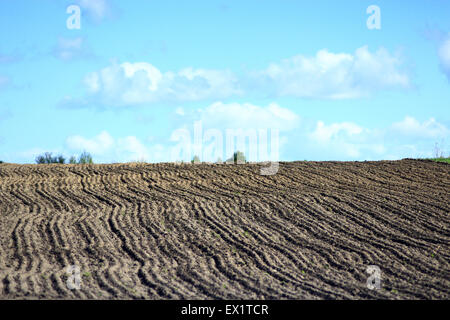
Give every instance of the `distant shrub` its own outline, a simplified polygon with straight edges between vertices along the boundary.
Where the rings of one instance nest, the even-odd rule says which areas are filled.
[[[54,163],[65,164],[66,162],[66,158],[62,155],[52,156],[52,153],[48,152],[45,153],[41,155],[38,155],[35,159],[36,163],[39,164],[50,164]],[[88,153],[87,152],[83,152],[78,159],[78,162],[75,156],[71,156],[68,163],[73,164],[92,164],[93,162],[92,156]]]
[[[44,164],[49,162],[47,161],[51,161],[52,157],[51,158],[51,153],[46,153],[43,155],[39,155],[35,158],[35,162],[38,164]]]
[[[227,163],[241,164],[245,164],[246,163],[246,159],[244,153],[240,151],[236,151],[231,158],[227,159]]]
[[[84,151],[80,156],[78,162],[80,164],[93,164],[93,161],[92,157],[89,152]]]
[[[47,152],[42,155],[38,155],[35,159],[36,163],[39,164],[45,164],[58,163],[63,164],[65,163],[65,159],[63,155],[60,155],[53,157],[52,154],[53,153]]]
[[[75,156],[71,156],[69,160],[69,163],[72,164],[76,164],[77,162],[76,157]]]
[[[3,163],[4,163],[4,162],[0,160],[0,164]]]
[[[201,162],[199,157],[196,155],[195,155],[191,161],[191,163],[196,164],[200,163]]]

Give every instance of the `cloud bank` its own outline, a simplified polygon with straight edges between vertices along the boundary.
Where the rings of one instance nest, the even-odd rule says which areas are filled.
[[[171,136],[157,141],[143,140],[133,135],[115,138],[105,130],[93,137],[85,137],[78,135],[67,137],[66,143],[69,153],[87,151],[93,155],[96,162],[122,162],[142,160],[149,162],[169,162],[177,160],[190,161],[197,150],[203,150],[198,153],[203,161],[215,161],[219,155],[223,160],[229,156],[225,143],[227,129],[241,129],[245,131],[252,128],[257,130],[273,128],[274,123],[285,129],[280,130],[279,153],[281,159],[302,160],[303,155],[308,155],[308,160],[363,160],[398,159],[410,157],[433,157],[433,147],[437,141],[444,141],[449,135],[450,129],[432,118],[421,122],[409,116],[384,128],[367,128],[353,122],[340,122],[328,123],[318,120],[309,124],[305,121],[299,122],[300,116],[295,115],[295,122],[282,113],[287,109],[271,104],[266,107],[245,104],[237,104],[229,108],[224,104],[217,101],[201,111],[201,116],[193,122],[188,113],[181,117],[185,120],[175,129]],[[229,128],[227,120],[222,124],[217,118],[233,117],[237,111],[247,113],[248,117],[243,117],[239,124]],[[190,158],[173,158],[173,151],[180,143],[191,150]],[[194,138],[194,122],[202,120],[202,148],[196,149],[198,145]],[[211,140],[212,136],[208,136],[208,132],[221,135],[223,150],[213,150],[215,140]],[[274,116],[275,123],[267,122],[255,127],[255,116],[264,119],[269,115]],[[257,149],[269,150],[268,144],[273,144],[267,130],[268,141],[262,143],[258,138]],[[444,146],[442,150],[447,157],[448,150]],[[174,139],[180,134],[184,135],[183,139]],[[245,153],[251,149],[247,142]],[[250,161],[262,161],[258,158]]]
[[[403,69],[403,62],[400,56],[390,54],[386,49],[381,48],[375,52],[370,52],[367,45],[356,50],[354,54],[330,52],[326,49],[318,51],[314,57],[298,55],[280,62],[271,64],[265,69],[246,73],[240,76],[229,70],[196,69],[190,67],[175,71],[163,72],[149,62],[132,62],[114,63],[102,69],[88,73],[84,79],[86,96],[80,99],[72,99],[77,103],[84,105],[98,105],[110,107],[129,106],[146,104],[220,100],[235,97],[244,97],[249,94],[258,97],[286,97],[328,99],[350,99],[366,97],[383,90],[407,89],[411,87],[411,81],[407,71]],[[70,58],[74,56],[81,45],[82,40],[74,38],[71,42],[61,41],[59,55],[63,58]]]
[[[108,132],[104,130],[94,137],[88,138],[79,135],[69,136],[66,140],[66,147],[70,150],[80,153],[86,151],[92,154],[95,158],[106,161],[121,161],[125,162],[130,161],[140,161],[138,160],[152,161],[159,160],[154,158],[152,151],[155,147],[149,146],[145,146],[136,136],[128,136],[116,139],[111,136]]]
[[[332,123],[328,125],[321,121],[317,121],[314,130],[307,132],[308,142],[313,148],[319,151],[321,155],[327,159],[334,157],[338,159],[354,160],[361,159],[399,159],[407,157],[432,157],[432,146],[440,139],[446,139],[450,134],[450,129],[443,124],[438,122],[433,118],[421,122],[410,116],[406,116],[403,120],[393,123],[388,128],[379,128],[369,129],[352,122],[348,122]]]
[[[237,86],[237,79],[230,71],[222,70],[213,70],[186,68],[176,72],[169,71],[164,73],[149,63],[143,62],[134,63],[126,62],[121,64],[113,64],[100,70],[87,74],[84,81],[90,99],[103,105],[116,106],[125,106],[159,102],[195,101],[228,97],[242,93]]]
[[[339,99],[347,99],[365,97],[382,90],[395,89],[404,89],[410,87],[410,79],[406,71],[402,69],[402,61],[400,57],[392,55],[385,49],[381,48],[375,52],[371,53],[366,45],[356,50],[354,54],[342,53],[332,53],[325,49],[318,51],[316,55],[312,57],[298,55],[280,62],[270,64],[265,70],[258,72],[253,75],[255,81],[260,83],[258,90],[262,87],[273,95],[278,96],[290,96],[304,98]]]
[[[450,130],[444,125],[438,122],[433,118],[431,118],[421,123],[417,120],[410,116],[406,116],[402,121],[394,123],[391,128],[393,134],[400,135],[412,138],[425,138],[436,139],[445,138],[450,135]]]

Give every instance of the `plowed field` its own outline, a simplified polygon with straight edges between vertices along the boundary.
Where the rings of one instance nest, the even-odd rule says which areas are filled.
[[[372,162],[282,162],[277,174],[270,176],[260,175],[260,164],[233,165],[183,164],[27,165],[0,164],[0,299],[311,299],[450,299],[450,165],[428,161],[404,160]],[[365,271],[370,264],[378,266],[381,272],[380,289],[369,290],[366,283],[370,274]],[[74,265],[79,267],[81,280],[80,289],[69,289],[67,283],[73,276],[67,269]]]

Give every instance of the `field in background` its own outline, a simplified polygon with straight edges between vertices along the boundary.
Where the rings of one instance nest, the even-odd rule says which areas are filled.
[[[298,162],[280,163],[278,174],[271,176],[260,176],[258,164],[235,165],[147,164],[142,163],[99,165],[26,165],[0,164],[0,298],[115,299],[346,299],[372,298],[391,299],[450,299],[450,203],[450,165],[431,161],[403,160],[371,162]],[[381,273],[381,289],[369,291],[366,282],[369,275],[366,270],[369,265],[379,266]],[[70,265],[80,266],[82,282],[79,290],[70,290],[66,284],[69,277],[67,270]]]

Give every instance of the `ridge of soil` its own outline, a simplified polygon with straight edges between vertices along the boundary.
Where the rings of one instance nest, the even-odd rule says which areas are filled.
[[[0,299],[449,299],[450,295],[450,164],[407,159],[398,161],[356,162],[281,162],[277,175],[260,175],[261,164],[230,165],[222,164],[146,164],[142,163],[79,165],[30,165],[0,164]],[[365,271],[369,265],[379,266],[381,273],[381,289],[372,291],[366,287],[370,274]],[[73,264],[81,269],[81,286],[79,290],[71,290],[66,286],[71,274],[66,271]]]

